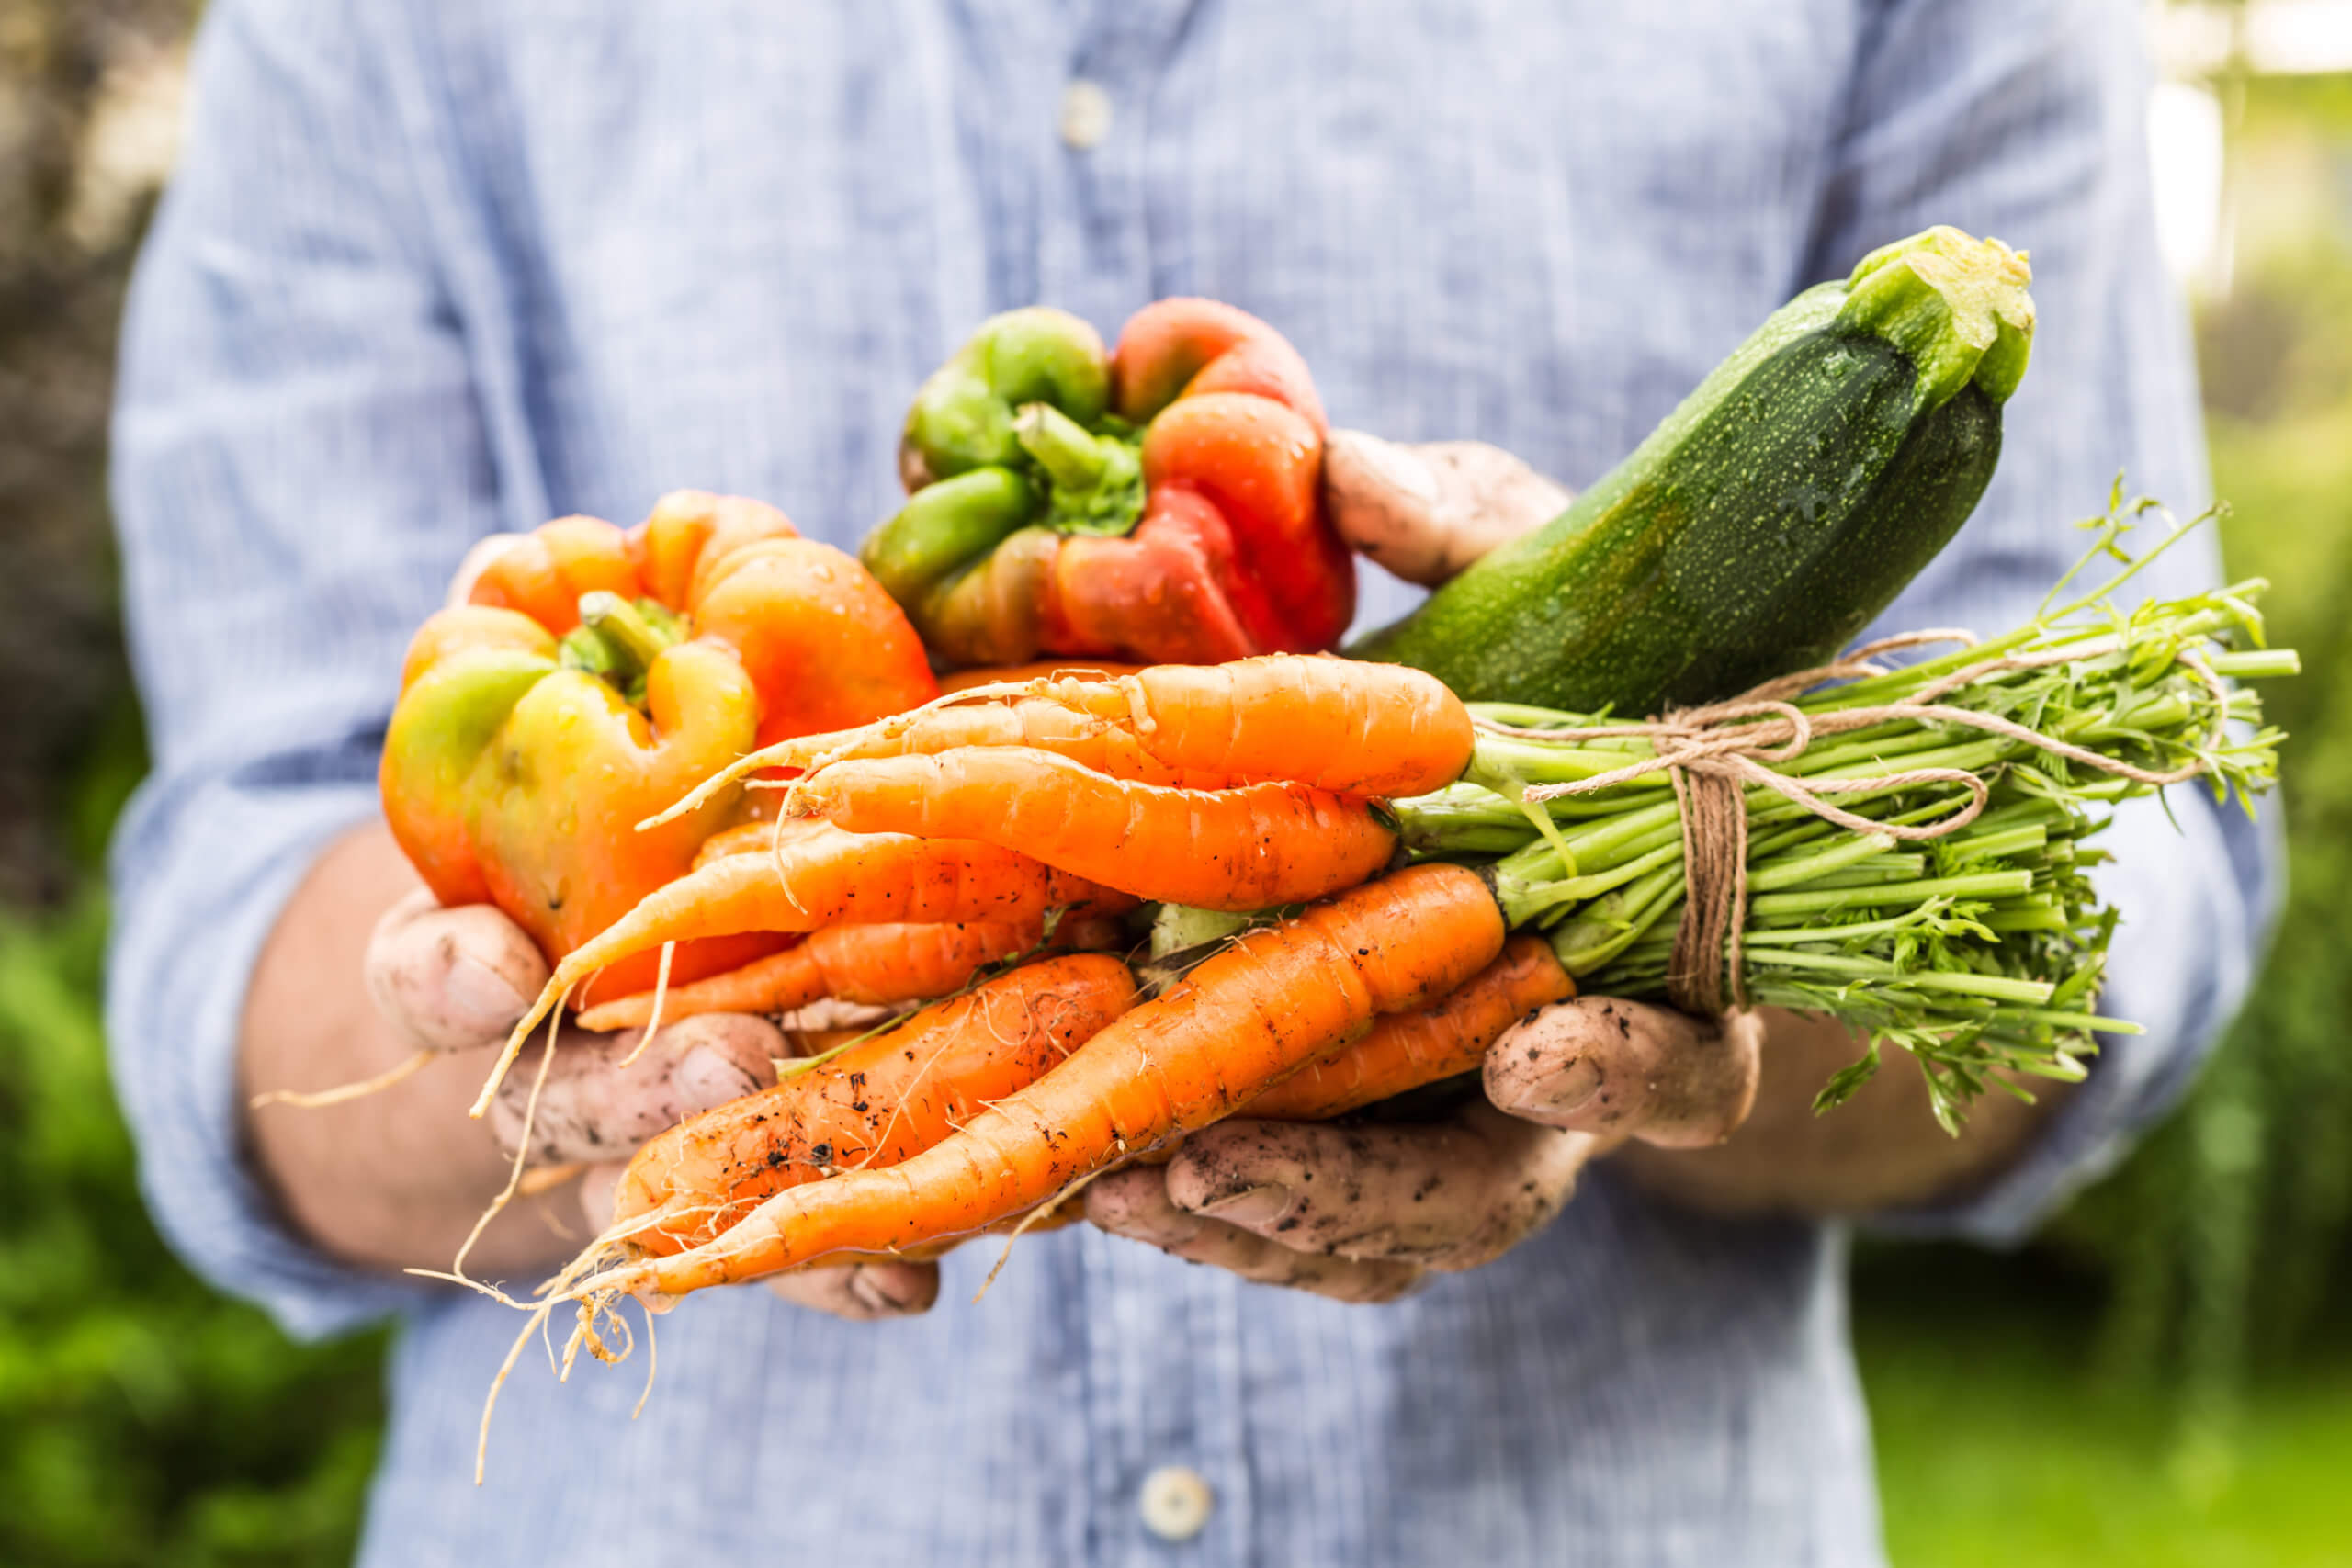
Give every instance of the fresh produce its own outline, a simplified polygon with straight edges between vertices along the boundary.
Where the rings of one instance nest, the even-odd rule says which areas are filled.
[[[2075,1075],[2101,1021],[2088,1011],[2108,934],[2086,877],[2099,809],[2165,783],[2202,773],[2219,788],[2251,794],[2273,777],[2277,735],[2257,729],[2233,739],[2222,721],[2256,722],[2259,703],[2220,679],[2288,672],[2293,659],[2256,646],[2257,581],[2121,612],[2097,594],[2075,601],[1997,640],[1892,670],[1858,659],[1657,724],[1593,726],[1576,715],[1509,705],[1471,705],[1477,738],[1455,784],[1386,805],[1409,855],[1478,860],[1510,925],[1544,931],[1578,984],[1613,996],[1664,996],[1688,885],[1689,817],[1677,778],[1736,783],[1744,917],[1718,941],[1737,964],[1732,993],[1846,1016],[1920,1054],[1952,1114],[1999,1070]],[[1031,841],[1046,860],[1087,852],[1091,874],[1143,896],[1163,873],[1140,852],[1123,864],[1115,831],[1091,844]],[[1057,682],[992,699],[1017,702],[1051,691],[1064,705],[1114,713],[1116,681],[1082,694]],[[821,802],[830,774],[863,763],[822,764],[795,788]],[[999,778],[1005,812],[1023,775],[1016,767]],[[2113,551],[2126,521],[2109,520],[2097,549]],[[1280,690],[1279,659],[1261,661],[1268,690]]]
[[[988,660],[990,675],[888,716],[748,748],[644,826],[660,834],[745,786],[779,788],[779,821],[712,839],[700,865],[567,956],[509,1046],[597,969],[722,933],[817,933],[685,998],[743,1005],[866,985],[818,957],[925,941],[947,953],[922,983],[973,989],[745,1104],[702,1117],[648,1146],[631,1171],[617,1223],[554,1282],[546,1302],[580,1303],[583,1344],[621,1293],[658,1297],[857,1255],[903,1256],[1058,1213],[1084,1183],[1226,1116],[1327,1118],[1476,1067],[1510,1026],[1572,995],[1663,999],[1694,1014],[1767,1003],[1830,1015],[1867,1033],[1865,1054],[1821,1091],[1824,1108],[1852,1093],[1891,1042],[1917,1057],[1947,1128],[1988,1088],[2080,1077],[2098,1033],[2132,1028],[2095,1010],[2114,919],[2088,879],[2108,807],[2193,777],[2245,797],[2274,777],[2278,738],[2233,679],[2292,672],[2294,657],[2261,649],[2256,583],[2125,611],[2093,592],[1992,642],[1935,632],[1835,654],[1965,520],[1998,457],[1999,407],[2023,374],[2033,323],[2022,256],[1942,229],[1883,251],[1779,313],[1616,471],[1549,527],[1472,569],[1353,662],[1306,651],[1088,673],[1067,660],[1149,649],[1067,632],[1064,575],[1094,561],[1129,595],[1114,624],[1137,628],[1137,583],[1199,610],[1192,582],[1159,555],[1093,553],[1198,514],[1155,444],[1226,397],[1298,393],[1304,369],[1246,332],[1157,359],[1175,320],[1131,322],[1114,367],[1076,322],[1035,310],[997,319],[919,398],[904,453],[916,499],[868,543],[867,558],[953,660]],[[1139,900],[1159,904],[1145,999],[1050,1065],[1035,1055],[1035,1018],[989,1048],[973,1016],[1057,978],[1029,942],[992,980],[982,952]],[[2083,563],[2112,557],[2139,512],[2118,502]],[[933,1040],[967,1111],[931,1112]],[[1217,652],[1283,646],[1193,616]],[[1215,580],[1238,626],[1266,583]],[[1000,922],[1001,943],[950,938],[955,921]],[[1891,668],[1893,651],[1957,640],[1962,649]],[[660,1017],[667,981],[627,1009]]]
[[[531,1032],[564,998],[608,965],[703,938],[747,933],[803,933],[849,924],[949,924],[962,921],[1040,919],[1051,908],[1118,909],[1133,902],[1016,852],[969,840],[844,833],[822,825],[780,840],[775,856],[741,853],[719,857],[647,895],[631,911],[562,958],[535,1005],[515,1029],[470,1113],[481,1117]]]
[[[572,1282],[566,1298],[585,1300],[643,1288],[672,1296],[841,1254],[888,1253],[977,1231],[1046,1202],[1116,1161],[1229,1115],[1256,1092],[1364,1032],[1378,1015],[1419,1007],[1458,987],[1499,953],[1506,935],[1492,893],[1475,871],[1433,863],[1405,869],[1310,907],[1295,919],[1244,935],[1159,997],[1122,1015],[1027,1087],[996,1100],[935,1143],[892,1168],[853,1169],[788,1189],[754,1208],[715,1239],[669,1256],[645,1258]]]
[[[384,750],[379,783],[392,833],[443,905],[493,903],[525,928],[551,960],[560,959],[688,869],[700,844],[735,812],[735,792],[724,789],[652,833],[636,824],[750,749],[797,735],[860,723],[922,703],[936,694],[917,638],[897,606],[853,559],[797,535],[781,513],[755,502],[684,491],[668,497],[629,531],[590,518],[548,523],[500,555],[470,587],[469,602],[433,615],[413,639]],[[775,947],[775,940],[744,929],[680,945],[670,975],[682,982],[736,966]],[[614,965],[599,983],[615,995],[653,983],[651,962]]]
[[[2221,680],[2293,673],[2294,655],[2259,648],[2258,581],[2122,612],[2097,595],[2054,610],[2000,638],[1894,670],[1854,658],[1817,673],[1847,683],[1773,690],[1666,725],[1591,727],[1577,716],[1511,705],[1474,705],[1483,730],[1464,783],[1391,807],[1414,854],[1480,857],[1511,924],[1542,931],[1582,988],[1610,997],[1679,998],[1722,976],[1724,999],[1833,1014],[1871,1034],[1869,1054],[1823,1090],[1825,1107],[1858,1088],[1887,1043],[1910,1050],[1925,1069],[1938,1116],[1951,1128],[1983,1090],[2025,1077],[2079,1078],[2098,1032],[2133,1032],[2092,1011],[2115,917],[2100,908],[2087,875],[2108,806],[2201,775],[2217,791],[2249,797],[2275,778],[2277,732],[2259,728],[2259,700]],[[1731,917],[1716,942],[1674,961],[1690,939],[1688,796],[1711,775],[1737,801],[1735,861],[1709,892]],[[2109,549],[2122,525],[2111,519],[2099,548]],[[1678,758],[1692,790],[1671,778]]]
[[[1271,326],[1230,306],[1181,298],[1151,304],[1129,320],[1110,355],[1091,325],[1060,310],[1035,307],[992,317],[917,393],[899,451],[908,504],[866,538],[861,558],[914,620],[934,655],[949,665],[1012,665],[1050,654],[1210,663],[1266,651],[1326,649],[1343,634],[1354,608],[1353,558],[1324,514],[1319,485],[1325,416],[1303,360]]]
[[[809,770],[859,759],[941,754],[970,747],[1023,747],[1052,751],[1114,778],[1196,788],[1283,781],[1359,796],[1408,795],[1437,788],[1457,778],[1470,758],[1475,731],[1467,712],[1442,684],[1418,671],[1332,659],[1266,657],[1212,666],[1169,665],[1102,678],[1052,677],[966,688],[922,708],[847,732],[813,736],[763,749],[722,769],[651,823],[663,824],[759,768]]]
[[[2255,582],[2122,611],[2103,592],[2078,598],[1989,643],[1946,632],[1894,639],[1708,707],[1624,724],[1521,705],[1473,705],[1453,715],[1442,687],[1408,671],[1283,656],[1216,675],[1221,723],[1167,723],[1197,674],[1155,671],[1095,682],[1056,677],[961,693],[950,704],[1055,705],[1150,743],[1154,759],[1238,777],[1272,765],[1277,750],[1258,710],[1288,713],[1303,681],[1329,711],[1428,714],[1434,722],[1357,724],[1353,750],[1299,751],[1300,767],[1357,779],[1404,777],[1465,727],[1473,738],[1454,783],[1381,805],[1412,864],[1306,906],[1240,917],[1163,909],[1155,935],[1209,955],[1051,1071],[887,1171],[864,1168],[775,1193],[720,1234],[663,1258],[593,1247],[559,1287],[594,1322],[617,1292],[676,1292],[840,1256],[932,1246],[1048,1208],[1093,1175],[1227,1115],[1329,1115],[1468,1067],[1512,1021],[1577,988],[1700,1009],[1764,1003],[1832,1015],[1869,1033],[1867,1054],[1822,1090],[1825,1108],[1853,1092],[1890,1042],[1916,1055],[1948,1128],[1986,1088],[2080,1077],[2098,1032],[2132,1029],[2093,1010],[2114,914],[2099,908],[2088,876],[2100,814],[2116,801],[2192,778],[2248,796],[2274,777],[2278,734],[2259,728],[2259,702],[2226,679],[2292,673],[2294,655],[2262,649]],[[1082,765],[1022,745],[948,747],[811,763],[786,803],[833,812],[831,780],[887,765],[958,769],[957,835],[989,808],[1013,821],[1046,760],[1075,774]],[[1140,897],[1170,880],[1166,847],[1114,816],[1080,821],[1019,833],[1045,863]],[[876,736],[945,735],[919,715],[827,744],[856,753]],[[2076,570],[2121,550],[2134,511],[2116,508]],[[860,837],[786,825],[786,858]],[[1882,653],[1936,641],[1969,641],[1961,650],[1888,669]],[[1164,792],[1198,809],[1266,785]],[[663,1186],[663,1203],[725,1201],[692,1184]],[[639,930],[582,965],[667,936]],[[963,838],[875,840],[981,852]],[[768,872],[763,857],[741,854],[712,864]],[[1158,789],[1097,777],[1106,791]]]
[[[681,1123],[650,1141],[630,1163],[616,1198],[615,1225],[643,1251],[669,1254],[715,1238],[769,1195],[833,1172],[887,1168],[935,1144],[1000,1100],[1025,1089],[1135,1004],[1135,979],[1115,957],[1087,954],[1047,958],[1018,968],[914,1015],[765,1089]]]
[[[1503,545],[1438,589],[1414,614],[1350,651],[1431,671],[1464,697],[1639,716],[1722,697],[1783,671],[1825,663],[1878,614],[1966,521],[1992,474],[2000,450],[2001,408],[2025,372],[2035,320],[2024,255],[1940,226],[1871,254],[1845,281],[1818,285],[1777,311],[1627,457],[1543,529]]]
[[[804,738],[754,752],[716,775],[656,821],[667,820],[673,813],[698,809],[709,791],[721,790],[763,767],[804,771],[820,758],[830,763],[862,759],[938,754],[967,747],[1028,746],[1057,753],[1106,776],[1148,784],[1196,788],[1218,788],[1238,781],[1232,774],[1181,768],[1160,761],[1133,730],[1045,697],[1004,704],[976,700],[937,704],[864,728]],[[994,688],[966,688],[988,697]]]
[[[1078,866],[1115,871],[1125,895],[1256,909],[1301,886],[1329,890],[1371,874],[1394,851],[1393,832],[1365,803],[1375,791],[1425,790],[1459,776],[1473,753],[1469,714],[1434,679],[1415,671],[1308,656],[1276,656],[1217,667],[1159,667],[1103,681],[1056,679],[956,693],[932,707],[855,730],[769,748],[733,762],[648,825],[660,828],[756,767],[816,768],[796,806],[814,809],[856,758],[925,762],[951,758],[992,773],[964,794],[973,832],[937,839],[847,834],[801,822],[740,827],[713,840],[694,874],[657,893],[560,965],[512,1044],[595,966],[653,953],[667,944],[723,931],[808,931],[838,922],[1005,919],[1009,911],[973,906],[967,914],[890,915],[880,901],[811,903],[792,867],[805,858],[922,856],[921,844],[952,845],[951,861],[998,840],[993,866],[1023,866],[1038,879],[1055,860],[1068,876],[1022,883],[1024,899],[1059,888],[1066,902],[1105,897]],[[1198,862],[1129,840],[1129,819],[1101,813],[1012,827],[1016,811],[1052,813],[1079,801],[1107,802],[1119,781],[1071,764],[1050,774],[1075,788],[1025,799],[1046,769],[1069,761],[1045,749],[1060,733],[1081,757],[1125,759],[1184,775],[1262,782],[1214,792],[1166,790],[1136,796],[1162,828],[1198,840],[1210,829],[1249,852]],[[715,852],[755,846],[762,832],[776,832],[780,867],[766,873],[752,856]],[[840,808],[843,816],[889,806],[888,792],[874,789]],[[1012,707],[1013,723],[956,717],[982,705]],[[894,795],[910,814],[932,812],[922,795],[899,787]]]

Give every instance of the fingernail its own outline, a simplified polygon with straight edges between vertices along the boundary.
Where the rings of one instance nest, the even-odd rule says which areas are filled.
[[[865,1310],[880,1314],[896,1314],[905,1312],[906,1303],[889,1295],[872,1269],[859,1265],[854,1271],[848,1282],[849,1294]]]
[[[1276,1182],[1253,1187],[1200,1208],[1197,1213],[1231,1224],[1250,1227],[1265,1224],[1280,1219],[1292,1206],[1293,1195],[1289,1187]]]
[[[685,1053],[672,1068],[672,1079],[681,1105],[690,1112],[712,1109],[753,1091],[759,1086],[753,1076],[729,1056],[708,1046],[697,1046]]]
[[[1579,1056],[1532,1085],[1523,1102],[1525,1108],[1556,1115],[1570,1113],[1586,1106],[1601,1088],[1602,1073],[1591,1057]]]
[[[530,998],[524,997],[506,976],[469,956],[461,954],[451,964],[445,980],[445,995],[452,1010],[483,1029],[493,1032],[506,1028],[526,1010]]]

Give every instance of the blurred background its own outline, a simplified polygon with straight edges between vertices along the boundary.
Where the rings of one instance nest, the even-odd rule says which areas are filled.
[[[2302,650],[2306,675],[2265,692],[2295,742],[2290,774],[2290,903],[2255,998],[2195,1097],[2124,1166],[2017,1254],[1864,1246],[1857,1262],[1857,1330],[1878,1434],[1891,1551],[1899,1566],[2352,1564],[2352,1055],[2343,1021],[2352,1008],[2352,0],[2252,0],[2246,5],[2153,5],[2147,17],[2164,77],[2149,116],[2165,256],[2196,301],[2216,489],[2235,508],[2222,526],[2232,574],[2269,576],[2273,640]],[[303,1348],[187,1276],[157,1241],[135,1194],[131,1149],[108,1089],[98,1008],[106,834],[142,763],[138,715],[119,646],[102,469],[115,323],[140,231],[171,163],[194,0],[0,0],[0,515],[15,595],[0,617],[7,719],[0,725],[0,1562],[53,1564],[326,1564],[348,1560],[379,1427],[381,1337]]]

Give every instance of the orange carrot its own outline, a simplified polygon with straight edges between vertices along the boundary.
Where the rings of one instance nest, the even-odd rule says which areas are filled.
[[[670,989],[662,1002],[662,1017],[673,1020],[715,1011],[773,1013],[798,1008],[823,998],[882,1006],[946,996],[967,984],[978,969],[1039,944],[1042,921],[1014,920],[929,924],[834,925],[814,932],[799,944],[732,971]],[[579,1014],[578,1023],[593,1032],[642,1026],[650,1020],[657,998],[649,990],[587,1008]]]
[[[1051,678],[1108,679],[1135,673],[1145,667],[1136,664],[1070,659],[1010,666],[970,668],[940,675],[937,682],[943,694],[958,692],[984,685],[1013,684]]]
[[[847,760],[940,753],[967,746],[1023,746],[1063,754],[1098,772],[1143,783],[1204,788],[1261,783],[1298,783],[1344,795],[1398,796],[1424,793],[1455,781],[1469,764],[1474,734],[1468,712],[1442,683],[1416,670],[1317,656],[1275,655],[1213,666],[1162,665],[1105,681],[1067,677],[968,690],[854,730],[802,738],[752,753],[709,779],[653,822],[673,819],[745,773],[768,766],[806,769]]]
[[[773,820],[755,820],[740,823],[712,835],[697,851],[691,869],[699,870],[712,861],[740,854],[770,852],[776,843],[777,826]],[[784,829],[784,838],[789,841],[804,825],[787,822]]]
[[[1343,794],[1392,797],[1423,794],[1456,781],[1469,764],[1475,735],[1468,712],[1443,682],[1417,670],[1317,655],[1272,655],[1218,665],[1161,665],[1107,682],[1064,679],[1048,682],[1046,694],[1092,716],[1129,726],[1150,754],[1168,765],[1255,781],[1290,781]]]
[[[1046,863],[1149,900],[1243,913],[1317,898],[1359,883],[1388,863],[1396,835],[1364,803],[1298,784],[1265,784],[1216,791],[1178,790],[1109,778],[1049,751],[994,747],[845,762],[816,772],[797,784],[790,804],[851,830],[974,840],[1020,849]]]
[[[852,760],[917,754],[935,754],[967,747],[1028,747],[1051,751],[1113,777],[1178,787],[1217,788],[1246,782],[1225,773],[1172,767],[1154,757],[1132,731],[1052,700],[1027,697],[1012,702],[929,708],[851,730],[791,743],[792,766],[813,769]]]
[[[718,1236],[738,1216],[776,1192],[837,1170],[890,1167],[940,1140],[990,1102],[1023,1089],[1134,1004],[1136,987],[1127,968],[1115,958],[1089,954],[1049,958],[1020,967],[956,998],[933,1006],[826,1063],[683,1122],[645,1145],[632,1159],[616,1190],[615,1223],[646,1220],[630,1238],[644,1250],[668,1254]]]
[[[1505,1030],[1536,1010],[1574,996],[1577,987],[1545,940],[1523,934],[1508,942],[1501,956],[1458,989],[1424,1010],[1384,1015],[1363,1037],[1323,1062],[1309,1066],[1241,1108],[1237,1116],[1298,1122],[1328,1119],[1419,1087],[1479,1068],[1487,1049]]]
[[[825,829],[787,839],[778,858],[740,852],[715,860],[648,895],[627,915],[564,957],[532,1009],[515,1029],[470,1114],[484,1115],[497,1087],[538,1021],[578,984],[610,963],[689,938],[752,931],[804,932],[839,924],[922,923],[1040,919],[1049,908],[1106,904],[1104,890],[1012,850],[968,840],[883,834],[863,835]],[[1111,896],[1113,908],[1127,901]]]
[[[1422,1006],[1459,987],[1501,952],[1506,928],[1490,889],[1472,870],[1430,863],[1348,890],[1277,926],[1248,933],[1155,999],[1127,1012],[1027,1088],[997,1100],[936,1144],[891,1168],[849,1171],[773,1196],[717,1240],[671,1257],[638,1260],[576,1282],[567,1299],[608,1300],[611,1292],[649,1289],[669,1295],[764,1274],[835,1254],[891,1253],[977,1230],[1048,1201],[1124,1156],[1213,1122],[1368,1027],[1378,1014]]]

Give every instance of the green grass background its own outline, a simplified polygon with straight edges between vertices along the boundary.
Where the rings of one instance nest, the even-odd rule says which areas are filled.
[[[2227,1444],[2183,1443],[2177,1437],[2177,1390],[2161,1382],[2104,1380],[2085,1355],[2099,1336],[2103,1300],[2097,1280],[2039,1255],[1989,1259],[1953,1249],[1889,1249],[1865,1254],[1857,1277],[1857,1343],[1876,1434],[1889,1553],[1898,1568],[2343,1568],[2352,1558],[2352,1337],[2307,1349],[2290,1367],[2267,1369],[2243,1392],[2240,1414]]]

